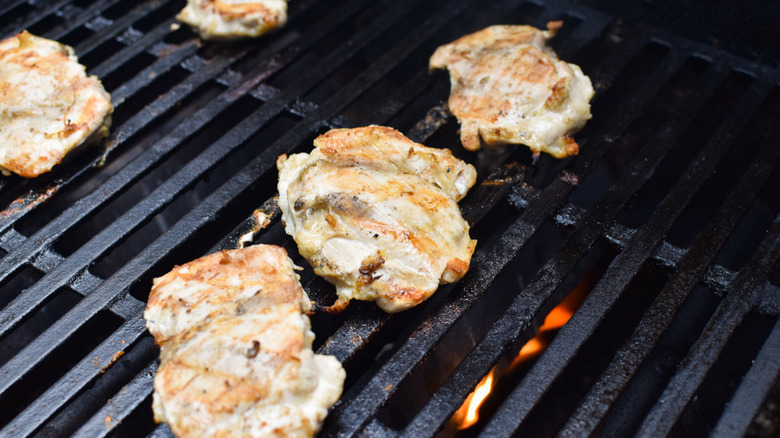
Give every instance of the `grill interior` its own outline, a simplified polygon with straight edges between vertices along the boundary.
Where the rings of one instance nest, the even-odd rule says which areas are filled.
[[[341,316],[317,310],[311,317],[318,352],[337,356],[348,372],[343,397],[332,410],[319,436],[586,436],[665,435],[770,436],[777,432],[780,358],[780,227],[779,168],[780,75],[759,49],[742,58],[732,54],[735,42],[721,46],[578,4],[540,0],[493,2],[430,0],[363,1],[297,0],[290,3],[290,21],[282,31],[256,40],[224,43],[203,42],[174,20],[184,1],[17,0],[0,7],[2,37],[24,30],[72,45],[90,73],[99,76],[112,96],[116,113],[107,146],[81,149],[50,173],[34,180],[0,177],[0,436],[171,436],[170,430],[152,420],[151,393],[158,352],[141,318],[152,279],[207,252],[236,247],[239,237],[255,228],[257,211],[272,219],[252,242],[281,244],[300,267],[302,284],[319,307],[334,302],[334,288],[314,275],[283,230],[275,204],[277,155],[311,150],[313,138],[331,128],[383,123],[428,146],[445,147],[477,167],[480,180],[460,205],[478,243],[469,273],[458,284],[443,286],[427,303],[391,317],[370,304],[352,303]],[[555,18],[566,23],[552,44],[562,59],[579,64],[596,87],[592,120],[577,136],[581,155],[565,160],[533,156],[523,147],[473,153],[460,147],[457,121],[445,111],[450,82],[445,72],[427,73],[427,61],[437,46],[494,23],[544,25]],[[588,295],[568,323],[553,334],[545,352],[502,380],[475,427],[458,432],[449,420],[481,379],[533,337],[546,314],[575,287]]]

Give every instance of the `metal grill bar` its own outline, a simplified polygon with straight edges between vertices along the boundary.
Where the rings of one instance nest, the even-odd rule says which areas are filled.
[[[765,147],[754,163],[731,192],[712,222],[682,259],[673,275],[638,326],[628,343],[617,352],[614,359],[561,431],[561,436],[578,436],[582,434],[592,433],[643,360],[647,357],[674,315],[729,235],[742,215],[747,209],[777,160],[777,154],[769,151],[777,148]],[[747,109],[737,124],[727,124],[729,130],[740,130],[739,126],[744,126],[745,118],[753,113],[759,103],[765,96],[766,88],[760,85],[753,88],[742,107]],[[727,130],[720,135],[729,135]],[[714,135],[713,140],[721,136]]]
[[[171,24],[175,23],[175,18],[169,18],[160,23],[131,44],[119,51],[102,62],[100,64],[89,69],[89,73],[101,78],[106,77],[118,69],[134,57],[143,52],[148,50],[151,45],[157,43],[165,37],[170,31]],[[112,103],[116,106],[125,100],[126,96],[121,96],[117,101],[116,91],[112,91],[111,95]],[[197,47],[195,40],[189,40],[184,43],[184,47],[191,48],[191,54]],[[162,58],[158,58],[157,62],[171,58],[177,59],[169,55]],[[169,61],[170,65],[169,68],[178,63]],[[103,38],[103,33],[94,35]],[[82,53],[81,49],[82,45],[78,45],[80,51],[76,53]],[[169,69],[159,69],[156,71],[166,71]],[[153,78],[145,78],[149,81]],[[90,50],[95,49],[92,46]]]
[[[778,322],[772,331],[750,370],[746,375],[722,416],[711,436],[718,438],[724,438],[736,436],[745,436],[751,421],[756,415],[770,390],[780,375],[780,322]]]
[[[748,265],[737,276],[729,293],[720,305],[689,354],[680,365],[676,373],[654,407],[649,413],[640,427],[637,436],[649,437],[668,434],[679,416],[703,380],[708,370],[712,367],[733,331],[755,303],[763,282],[767,275],[780,259],[780,216],[775,218],[773,225]]]
[[[110,340],[105,341],[69,371],[12,421],[1,430],[2,434],[15,434],[19,436],[25,436],[30,435],[60,409],[100,373],[112,365],[121,353],[136,342],[140,334],[145,332],[145,321],[136,314],[132,317],[126,323],[112,334]],[[111,406],[119,406],[121,401],[115,399]],[[141,305],[137,311],[142,312],[145,306]],[[147,390],[152,389],[150,384]]]
[[[70,2],[68,0],[61,0],[47,7],[44,4],[45,9],[40,10],[29,13],[27,17],[21,18],[14,22],[0,29],[0,35],[4,35],[15,34],[29,28],[43,19],[59,11],[65,5]],[[27,1],[23,0],[18,2],[14,7]]]
[[[86,10],[75,10],[78,12],[70,17],[50,31],[45,34],[45,37],[50,39],[59,40],[74,29],[87,23],[95,17],[101,14],[110,7],[114,6],[121,2],[118,0],[99,0]],[[155,9],[159,4],[161,0],[157,0],[152,2],[140,5],[136,10],[148,10]],[[63,9],[59,7],[56,9],[44,15],[43,14],[37,17],[42,18],[46,17],[50,14],[57,14]]]
[[[106,405],[96,413],[73,435],[74,437],[97,438],[109,436],[114,428],[118,425],[151,394],[153,378],[157,370],[157,363],[153,362],[125,387],[116,397],[112,399],[112,403]]]
[[[147,437],[152,438],[170,438],[173,434],[169,427],[165,424],[161,424]]]
[[[515,392],[525,402],[519,407],[513,397],[508,416],[519,424],[551,383],[569,362],[563,358],[572,359],[579,345],[575,341],[561,342],[569,334],[583,342],[595,328],[584,324],[595,324],[601,319],[592,314],[584,313],[588,303],[598,303],[604,312],[610,308],[617,296],[605,296],[598,292],[617,294],[633,276],[645,258],[649,256],[662,234],[654,230],[653,241],[639,245],[637,240],[643,237],[641,229],[634,237],[630,250],[640,253],[635,257],[629,257],[630,251],[623,252],[613,263],[611,271],[627,274],[619,280],[609,278],[609,273],[599,283],[609,285],[606,290],[594,289],[579,311],[581,325],[573,318],[558,335]],[[677,107],[679,114],[670,114],[668,126],[659,130],[659,134],[648,141],[648,147],[638,154],[632,165],[614,187],[583,219],[582,230],[604,230],[612,216],[641,186],[652,174],[657,164],[675,143],[677,137],[692,120],[725,77],[725,70],[715,67],[699,84],[699,89],[692,98],[693,106]],[[496,330],[489,331],[480,343],[463,362],[425,408],[405,430],[405,436],[429,435],[445,423],[478,381],[477,376],[484,376],[518,335],[505,332],[511,327],[522,327],[511,323],[517,316],[508,312],[507,320],[501,319],[495,325]],[[588,249],[597,236],[591,236],[588,243],[579,243],[576,247]],[[503,426],[511,427],[509,419],[501,417],[496,421]],[[687,190],[687,184],[677,184],[678,192]],[[526,289],[536,290],[534,281]],[[686,203],[681,203],[676,206],[680,212]],[[570,237],[575,242],[579,240],[576,234]],[[553,258],[549,265],[554,266],[558,262]],[[562,251],[568,258],[572,251]],[[552,287],[547,292],[548,296],[556,288]],[[487,435],[498,431],[488,429]],[[562,245],[567,249],[569,240]]]
[[[412,97],[418,96],[432,83],[431,75],[424,71],[419,71],[418,73],[390,96],[387,100],[386,104],[376,108],[369,119],[387,121],[394,115],[401,111],[404,106],[408,104]],[[427,137],[419,136],[415,136],[413,131],[406,135],[415,142],[424,143]]]
[[[150,85],[159,74],[161,72],[169,72],[173,67],[182,63],[196,52],[198,46],[195,40],[189,40],[170,52],[165,56],[158,59],[131,79],[121,85],[111,93],[113,102],[115,106],[120,106],[128,98],[132,96],[140,90]],[[106,62],[96,67],[93,73],[99,76],[108,73],[109,70],[117,67]],[[124,58],[126,54],[122,51],[114,56]],[[125,57],[130,58],[132,52]],[[140,39],[138,43],[143,44]]]
[[[85,271],[70,283],[69,286],[73,291],[82,295],[86,295],[97,287],[103,280]],[[61,263],[65,258],[52,251],[46,251],[32,261],[32,266],[42,272],[44,272]],[[8,251],[20,245],[26,238],[14,230],[11,230],[5,234],[0,242],[0,248]],[[124,307],[112,307],[111,311],[125,320],[130,314],[126,312]],[[141,306],[145,304],[128,296],[125,300],[133,301],[133,305]]]
[[[0,15],[4,15],[9,14],[14,9],[21,6],[24,3],[26,3],[26,0],[14,0],[14,1],[6,3],[6,5],[1,7],[0,8]]]
[[[161,14],[161,9],[165,6],[165,2],[159,1],[153,2],[143,4],[114,21],[104,30],[91,36],[74,47],[76,53],[84,53],[91,52],[106,41],[119,35],[127,29],[134,23],[142,18],[156,14]],[[85,14],[85,18],[95,15],[90,6],[89,14]],[[58,39],[63,36],[55,33],[52,39]],[[70,25],[64,30],[69,31],[75,26],[75,22],[74,25]]]
[[[702,282],[718,293],[724,293],[730,283],[736,275],[736,273],[720,265],[714,265],[706,268],[702,276]],[[674,267],[680,262],[689,250],[672,244],[663,240],[650,257],[661,266]],[[637,230],[615,222],[605,234],[604,238],[611,243],[622,249],[626,247]],[[560,209],[560,213],[555,216],[556,225],[568,227],[580,222],[585,211],[571,203]],[[539,195],[536,191],[523,186],[523,195],[516,203],[525,203]]]

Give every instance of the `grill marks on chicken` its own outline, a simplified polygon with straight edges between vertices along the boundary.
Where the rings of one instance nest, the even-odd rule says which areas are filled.
[[[113,110],[109,95],[95,76],[87,77],[84,66],[79,64],[72,48],[52,40],[35,36],[25,31],[0,42],[0,171],[7,175],[12,172],[25,177],[35,177],[49,171],[64,158],[66,154],[79,145],[101,140],[107,136]]]
[[[269,245],[254,245],[246,248],[211,254],[176,268],[154,281],[145,313],[148,328],[161,348],[161,362],[154,380],[153,410],[156,420],[168,423],[178,437],[258,437],[312,436],[319,429],[328,409],[340,396],[345,375],[340,363],[333,357],[314,354],[311,347],[314,338],[306,312],[310,310],[311,303],[300,285],[292,263],[283,248]]]
[[[440,284],[457,281],[466,273],[476,242],[469,237],[469,226],[461,215],[457,202],[464,197],[476,180],[475,168],[454,157],[449,150],[430,148],[413,142],[394,129],[378,126],[353,129],[334,129],[315,139],[313,152],[280,157],[277,163],[279,171],[279,203],[286,232],[295,239],[300,253],[312,264],[315,272],[337,286],[338,301],[330,308],[335,311],[343,309],[351,299],[374,301],[385,311],[396,312],[415,306],[430,296]]]
[[[476,150],[481,147],[480,137],[489,147],[507,144],[525,144],[537,155],[540,151],[559,158],[577,154],[580,146],[570,137],[591,118],[589,102],[594,93],[590,80],[578,66],[559,60],[556,54],[547,44],[561,26],[562,22],[549,22],[547,32],[525,25],[496,25],[460,38],[453,42],[439,47],[430,59],[429,69],[447,68],[451,81],[451,93],[448,103],[450,110],[458,119],[461,125],[461,142],[466,149]]]
[[[284,26],[287,20],[287,0],[261,0],[257,1],[237,0],[188,0],[187,6],[177,15],[178,19],[192,27],[203,39],[212,40],[223,40],[247,37],[257,37]]]

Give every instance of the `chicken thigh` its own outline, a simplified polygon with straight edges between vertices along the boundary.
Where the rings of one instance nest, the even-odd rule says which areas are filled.
[[[342,310],[351,299],[374,301],[386,312],[397,312],[415,306],[433,294],[440,284],[457,281],[466,273],[476,242],[469,237],[469,225],[462,217],[457,203],[477,180],[474,167],[454,157],[449,150],[425,147],[410,140],[394,129],[379,125],[352,129],[334,129],[315,139],[313,152],[280,157],[277,163],[279,171],[279,202],[286,231],[295,239],[300,253],[311,263],[316,273],[336,285],[338,298],[331,310]]]
[[[577,154],[580,148],[571,136],[591,118],[589,102],[594,93],[590,80],[577,65],[561,61],[547,43],[561,26],[560,21],[548,23],[548,31],[543,31],[526,25],[496,25],[460,38],[453,42],[439,47],[430,59],[430,69],[445,68],[450,72],[451,92],[448,103],[450,111],[457,117],[461,125],[461,140],[465,149],[476,150],[481,147],[480,137],[489,147],[507,144],[525,144],[537,155],[540,151],[559,158]]]
[[[204,40],[224,40],[248,37],[257,37],[272,31],[285,25],[287,20],[287,0],[188,0],[187,4],[177,16],[179,20],[191,26]]]
[[[99,141],[107,136],[113,110],[110,97],[96,77],[86,75],[84,66],[79,63],[72,48],[52,40],[36,36],[24,31],[0,42],[0,171],[7,175],[12,172],[25,177],[35,177],[48,172],[78,145]]]
[[[172,431],[179,437],[312,437],[320,427],[329,408],[340,396],[346,373],[334,357],[314,354],[311,347],[314,336],[306,313],[312,305],[302,288],[284,249],[270,245],[255,245],[240,249],[214,253],[178,267],[154,281],[145,313],[148,328],[161,348],[161,362],[154,380],[153,411],[157,421],[168,423]]]

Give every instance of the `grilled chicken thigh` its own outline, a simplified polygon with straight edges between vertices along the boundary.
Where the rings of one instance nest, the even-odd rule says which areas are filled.
[[[7,175],[12,172],[25,177],[34,177],[51,170],[66,154],[79,145],[103,139],[108,133],[113,109],[109,95],[95,76],[87,77],[84,66],[79,64],[72,48],[52,40],[35,36],[25,31],[0,42],[0,171]]]
[[[187,6],[177,15],[178,19],[194,28],[203,39],[214,40],[221,40],[260,36],[285,25],[287,20],[287,0],[188,0]]]
[[[549,23],[547,32],[525,25],[495,25],[461,38],[436,50],[430,60],[430,69],[447,68],[451,79],[451,92],[448,104],[451,112],[459,119],[461,126],[461,140],[464,147],[475,151],[481,147],[480,138],[489,146],[508,144],[525,144],[536,154],[541,151],[560,158],[578,153],[579,145],[570,137],[591,118],[589,102],[594,93],[590,80],[577,65],[561,61],[547,43],[561,26],[559,21]]]
[[[279,204],[286,230],[296,241],[299,251],[312,265],[316,273],[336,285],[338,298],[331,310],[342,310],[351,299],[374,301],[387,312],[396,312],[415,306],[430,296],[440,284],[458,281],[467,271],[476,242],[469,237],[469,225],[462,217],[456,202],[464,197],[477,178],[475,168],[454,157],[449,150],[430,148],[413,142],[394,129],[378,126],[353,129],[334,129],[315,139],[313,152],[280,157],[277,163],[279,171]]]
[[[153,408],[156,420],[168,423],[178,437],[310,437],[318,430],[330,407],[340,396],[345,375],[340,363],[333,357],[314,354],[311,347],[314,336],[306,313],[312,305],[300,285],[292,263],[283,248],[269,245],[256,245],[240,249],[211,254],[178,267],[154,281],[145,313],[148,328],[161,348],[161,362],[154,380]]]

